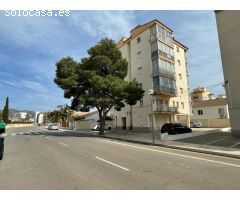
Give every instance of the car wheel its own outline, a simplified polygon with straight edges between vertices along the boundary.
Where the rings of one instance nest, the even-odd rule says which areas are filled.
[[[109,127],[108,130],[111,130],[111,127]]]

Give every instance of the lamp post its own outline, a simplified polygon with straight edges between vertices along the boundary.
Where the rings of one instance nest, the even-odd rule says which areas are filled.
[[[153,145],[155,143],[155,139],[154,124],[154,116],[153,105],[154,101],[153,97],[154,91],[151,89],[149,89],[149,92],[151,104],[151,118],[152,124],[151,122],[152,128],[152,135]]]

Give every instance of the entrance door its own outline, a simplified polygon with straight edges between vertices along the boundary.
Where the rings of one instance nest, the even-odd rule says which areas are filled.
[[[125,129],[126,129],[126,117],[122,117],[122,128]]]

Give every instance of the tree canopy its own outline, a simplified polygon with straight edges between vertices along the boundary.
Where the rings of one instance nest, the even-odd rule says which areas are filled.
[[[70,118],[73,113],[73,109],[72,111],[68,105],[60,105],[56,107],[59,109],[47,112],[46,118],[47,117],[49,121],[49,122],[53,123],[54,122],[64,122]]]
[[[72,100],[71,108],[83,111],[87,111],[91,108],[95,107],[98,110],[101,123],[100,133],[104,133],[105,119],[107,114],[113,107],[117,110],[120,111],[126,104],[133,105],[143,97],[144,91],[138,87],[138,83],[135,80],[128,82],[124,80],[127,74],[128,63],[126,59],[123,58],[120,51],[113,40],[105,38],[88,50],[89,57],[82,58],[80,62],[75,61],[72,57],[64,57],[56,63],[56,76],[54,81],[64,92],[64,97],[73,99]]]
[[[4,108],[2,113],[2,117],[3,121],[7,124],[10,123],[9,116],[9,99],[7,96]]]

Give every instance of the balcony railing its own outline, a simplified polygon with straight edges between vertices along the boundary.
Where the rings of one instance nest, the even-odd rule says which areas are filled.
[[[154,86],[153,91],[154,89],[154,93],[155,93],[159,94],[157,93],[162,93],[167,95],[176,96],[177,94],[177,90],[174,88],[164,86],[158,85],[160,86]]]
[[[173,62],[174,62],[174,57],[158,49],[158,50],[152,52],[152,59],[154,59],[158,58],[159,55]]]
[[[160,74],[164,74],[170,77],[176,78],[176,73],[167,69],[160,67],[158,68],[153,70],[153,71],[152,75],[162,73]]]
[[[160,112],[175,113],[179,113],[179,111],[177,107],[170,107],[163,105],[157,105],[156,108],[155,112]]]

